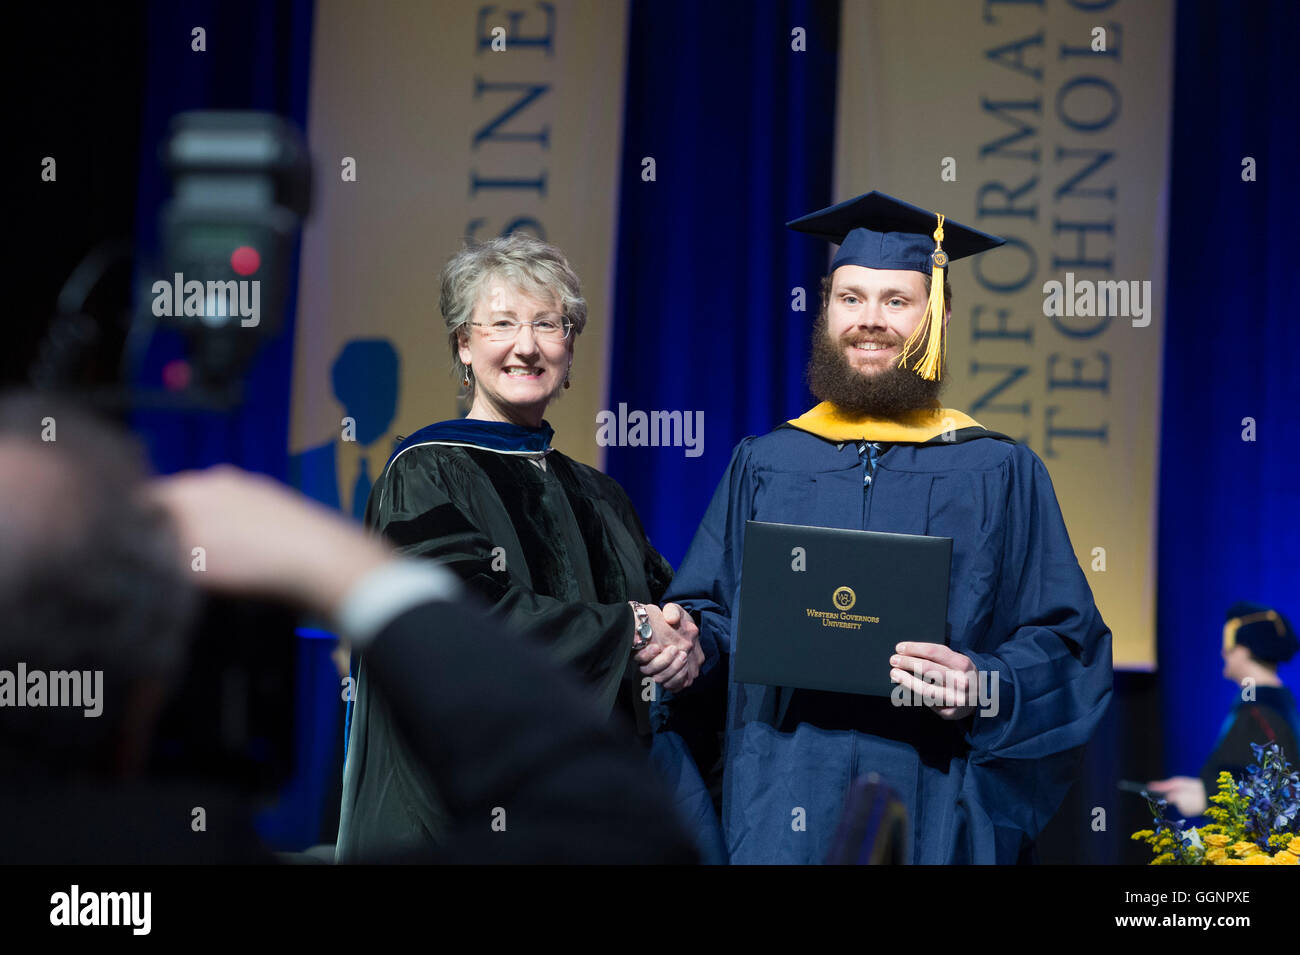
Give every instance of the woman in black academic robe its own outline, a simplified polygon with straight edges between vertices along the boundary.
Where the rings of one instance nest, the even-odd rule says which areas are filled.
[[[652,547],[625,492],[613,479],[550,448],[553,431],[542,416],[548,403],[568,382],[574,339],[587,319],[577,280],[559,250],[529,236],[516,234],[463,249],[443,269],[440,307],[448,327],[454,365],[472,403],[466,418],[429,425],[399,443],[371,493],[364,519],[406,554],[435,558],[451,569],[509,626],[542,642],[555,660],[573,668],[590,687],[597,705],[629,734],[650,738],[642,671],[633,653],[640,619],[634,605],[659,603],[673,570]],[[350,719],[338,848],[340,862],[437,840],[446,818],[437,796],[398,734],[382,699],[370,690],[364,660],[354,661],[357,683]],[[655,680],[673,690],[689,684],[703,659],[696,639],[689,653],[660,655]]]
[[[1239,783],[1245,779],[1249,767],[1260,760],[1253,747],[1277,745],[1283,758],[1295,768],[1300,757],[1300,721],[1294,697],[1278,676],[1278,666],[1300,652],[1300,643],[1287,617],[1271,607],[1251,602],[1238,602],[1228,609],[1223,630],[1223,676],[1242,689],[1223,725],[1213,750],[1201,768],[1199,777],[1178,776],[1148,783],[1148,789],[1169,801],[1187,819],[1206,813],[1210,797],[1218,792],[1218,775],[1227,770]]]

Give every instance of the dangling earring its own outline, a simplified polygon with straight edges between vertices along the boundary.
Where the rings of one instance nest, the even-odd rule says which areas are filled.
[[[563,383],[563,389],[570,389],[570,384],[569,375],[566,371],[566,376]]]
[[[470,370],[468,366],[466,367],[462,384],[465,389],[468,389],[470,386]]]

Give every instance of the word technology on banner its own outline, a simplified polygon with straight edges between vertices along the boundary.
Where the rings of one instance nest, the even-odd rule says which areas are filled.
[[[1118,667],[1151,668],[1155,659],[1155,501],[1163,330],[1166,219],[1172,79],[1173,8],[1169,0],[1065,0],[1042,4],[932,0],[925,3],[843,4],[837,126],[836,197],[878,189],[1007,239],[1003,247],[952,266],[953,309],[947,344],[949,390],[944,403],[1031,447],[1048,467],[1078,558],[1113,637],[1114,663]]]

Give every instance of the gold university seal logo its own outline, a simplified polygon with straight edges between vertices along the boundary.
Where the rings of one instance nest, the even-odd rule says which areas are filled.
[[[832,599],[835,606],[841,610],[849,610],[855,605],[856,599],[856,595],[852,588],[845,586],[841,586],[834,591]]]

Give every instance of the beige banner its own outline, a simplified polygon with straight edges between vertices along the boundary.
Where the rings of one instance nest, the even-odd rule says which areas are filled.
[[[467,236],[481,239],[520,228],[540,235],[564,249],[582,280],[591,318],[575,349],[571,388],[547,411],[560,449],[585,463],[600,465],[593,421],[604,400],[613,269],[624,82],[627,4],[602,0],[362,3],[322,0],[316,6],[308,135],[315,165],[314,209],[303,238],[295,349],[291,449],[297,478],[307,492],[327,501],[332,488],[347,511],[362,472],[376,479],[397,436],[458,414],[447,336],[437,307],[440,268]],[[352,438],[341,421],[356,419]]]
[[[878,189],[1010,240],[1005,247],[952,266],[954,308],[948,352],[950,383],[944,402],[1031,446],[1049,468],[1079,560],[1114,636],[1114,664],[1135,669],[1155,666],[1155,525],[1164,303],[1166,211],[1171,104],[1173,9],[1169,0],[881,0],[843,3],[837,126],[836,199]]]

